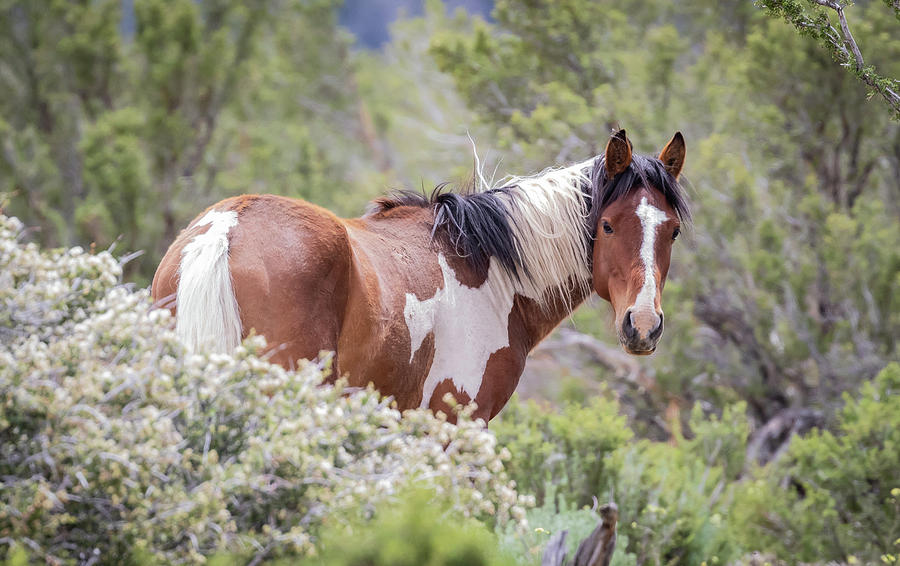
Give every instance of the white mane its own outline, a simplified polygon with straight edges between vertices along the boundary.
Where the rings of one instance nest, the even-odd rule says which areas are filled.
[[[582,291],[585,296],[590,293],[591,272],[588,266],[591,247],[590,238],[585,229],[585,222],[589,214],[588,203],[582,193],[582,187],[591,182],[586,172],[594,163],[593,159],[564,168],[549,169],[537,175],[524,177],[511,176],[501,180],[497,187],[515,187],[507,193],[496,193],[506,199],[509,206],[512,227],[518,242],[524,275],[519,278],[504,272],[507,289],[536,300],[545,308],[555,297],[571,304],[573,291]],[[482,178],[482,189],[488,189]]]

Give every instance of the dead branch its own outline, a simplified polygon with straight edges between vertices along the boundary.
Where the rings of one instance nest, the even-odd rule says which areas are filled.
[[[601,519],[594,531],[585,539],[581,542],[571,562],[565,563],[566,554],[565,541],[569,532],[565,530],[554,535],[548,543],[542,558],[542,566],[609,566],[613,555],[616,541],[616,527],[618,519],[618,507],[613,501],[600,507]]]
[[[762,465],[778,458],[787,449],[793,436],[806,432],[813,428],[822,424],[823,416],[820,412],[813,409],[799,408],[789,408],[781,411],[770,419],[761,427],[752,434],[747,446],[745,461],[747,465],[756,464]]]

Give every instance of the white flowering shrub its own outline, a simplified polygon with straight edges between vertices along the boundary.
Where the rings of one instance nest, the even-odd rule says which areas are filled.
[[[53,563],[121,563],[142,558],[170,563],[201,563],[217,552],[272,556],[314,553],[318,527],[329,522],[365,519],[380,502],[402,499],[410,486],[429,488],[462,514],[500,525],[512,521],[524,527],[524,503],[507,476],[493,436],[479,423],[462,417],[458,426],[423,411],[397,412],[373,390],[351,392],[339,386],[322,386],[323,369],[311,363],[289,372],[260,358],[262,339],[247,340],[232,356],[187,354],[175,337],[168,311],[151,309],[147,290],[134,292],[120,284],[121,266],[109,253],[88,254],[79,249],[46,251],[20,241],[23,226],[18,220],[0,215],[0,557],[21,544],[31,556]]]

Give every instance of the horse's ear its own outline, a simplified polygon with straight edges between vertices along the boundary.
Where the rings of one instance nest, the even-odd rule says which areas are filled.
[[[676,132],[673,137],[664,148],[659,157],[665,168],[671,175],[677,179],[683,167],[685,158],[686,151],[685,142],[681,132]]]
[[[606,147],[605,154],[605,165],[608,178],[611,179],[628,168],[632,159],[632,147],[631,143],[627,138],[625,129],[621,129],[611,137]]]

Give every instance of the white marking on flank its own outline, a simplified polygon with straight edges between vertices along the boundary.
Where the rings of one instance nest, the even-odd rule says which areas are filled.
[[[237,301],[234,294],[228,259],[229,240],[227,236],[230,229],[237,225],[237,213],[233,211],[219,211],[211,210],[192,226],[211,225],[206,232],[195,237],[183,248],[179,268],[179,280],[176,298],[176,334],[192,352],[204,348],[214,352],[229,352],[239,344],[241,337],[241,324]]]
[[[506,291],[506,285],[496,285],[498,279],[503,277],[502,269],[495,259],[491,260],[487,279],[481,287],[471,288],[461,284],[443,254],[439,254],[438,259],[443,274],[444,286],[431,298],[421,301],[412,293],[407,293],[404,315],[410,334],[411,362],[429,332],[434,333],[434,358],[424,384],[421,407],[428,407],[437,385],[450,378],[458,391],[464,391],[473,401],[480,389],[488,361],[492,354],[509,345],[508,320],[513,305],[514,293]]]
[[[642,287],[636,298],[632,309],[648,308],[655,311],[656,292],[657,288],[655,274],[655,243],[658,226],[667,220],[667,216],[664,212],[648,203],[646,197],[642,197],[640,204],[635,211],[640,219],[643,231],[643,238],[640,250],[640,254],[644,265],[644,279]]]

